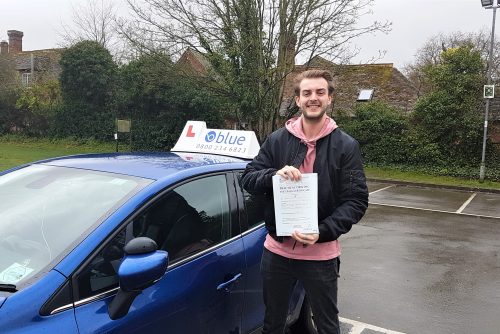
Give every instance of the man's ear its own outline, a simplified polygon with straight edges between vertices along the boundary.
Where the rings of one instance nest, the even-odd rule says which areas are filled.
[[[299,102],[300,98],[300,96],[295,96],[295,101],[296,105],[300,108]]]

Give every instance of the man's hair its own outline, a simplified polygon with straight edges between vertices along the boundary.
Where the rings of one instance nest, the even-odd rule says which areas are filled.
[[[295,78],[294,83],[294,88],[295,96],[300,96],[300,84],[303,79],[307,79],[322,78],[326,80],[328,84],[328,92],[329,96],[332,96],[334,91],[333,78],[332,74],[326,70],[322,70],[315,69],[311,70],[308,70],[301,73]]]

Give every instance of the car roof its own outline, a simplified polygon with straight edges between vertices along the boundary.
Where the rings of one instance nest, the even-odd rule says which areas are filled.
[[[182,152],[157,152],[153,153],[149,152],[140,153],[117,153],[89,154],[60,157],[36,162],[36,164],[75,168],[115,173],[157,180],[164,177],[174,174],[187,169],[207,169],[206,167],[211,170],[222,170],[243,168],[250,161],[244,159],[220,155]]]

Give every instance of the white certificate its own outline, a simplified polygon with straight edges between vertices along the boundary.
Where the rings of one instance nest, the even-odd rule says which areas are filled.
[[[289,236],[296,230],[303,233],[319,233],[318,228],[318,182],[316,173],[307,173],[302,175],[301,181],[295,181],[287,180],[278,175],[273,176],[273,190],[275,210],[276,228],[276,232],[277,236]]]

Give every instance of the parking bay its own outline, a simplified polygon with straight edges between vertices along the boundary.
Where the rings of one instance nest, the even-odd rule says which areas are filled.
[[[339,283],[339,304],[341,317],[405,333],[498,333],[500,326],[500,260],[498,255],[500,248],[500,194],[485,193],[370,182],[370,206],[363,220],[353,228],[351,232],[341,238],[342,250],[341,277]]]

